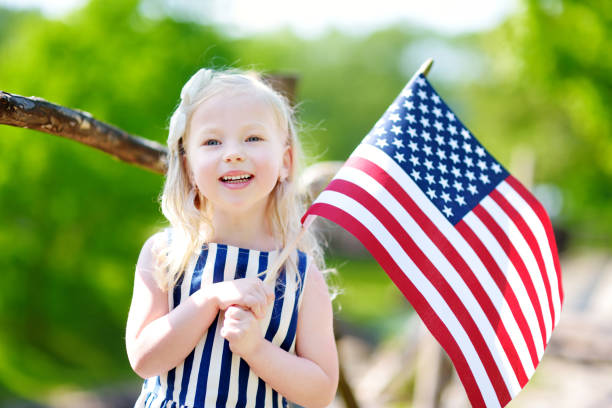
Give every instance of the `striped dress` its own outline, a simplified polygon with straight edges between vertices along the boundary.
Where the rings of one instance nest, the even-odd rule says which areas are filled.
[[[145,380],[135,407],[176,408],[231,407],[287,407],[287,400],[253,373],[246,362],[231,352],[228,341],[220,336],[221,323],[219,314],[200,341],[180,365],[163,374]],[[254,276],[266,270],[268,265],[279,255],[279,251],[266,252],[213,243],[209,243],[191,262],[174,289],[168,292],[169,310],[173,309],[204,285],[241,278]],[[298,312],[301,303],[303,286],[308,268],[308,259],[303,252],[297,250],[296,261],[299,276],[283,271],[279,274],[275,290],[275,299],[268,309],[266,316],[260,323],[265,338],[288,352],[295,353],[295,342]]]

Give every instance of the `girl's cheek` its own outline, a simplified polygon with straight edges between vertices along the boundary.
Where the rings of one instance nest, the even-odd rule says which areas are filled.
[[[208,161],[202,161],[198,163],[195,170],[201,174],[206,174],[210,175],[212,174],[216,174],[211,172],[214,168],[214,164]]]

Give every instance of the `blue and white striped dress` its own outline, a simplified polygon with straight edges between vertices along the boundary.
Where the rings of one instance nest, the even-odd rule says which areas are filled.
[[[219,314],[195,348],[180,365],[161,375],[146,379],[135,407],[176,408],[233,407],[287,407],[287,400],[253,373],[246,362],[231,352],[228,342],[220,334]],[[269,264],[279,255],[279,251],[266,252],[240,248],[228,245],[209,243],[191,262],[174,289],[168,292],[169,310],[173,309],[202,286],[218,282],[253,276],[266,270]],[[294,353],[298,312],[301,302],[303,285],[299,282],[305,282],[309,260],[303,252],[297,251],[296,261],[299,278],[294,274],[281,272],[277,281],[274,300],[261,324],[265,338],[285,350]]]

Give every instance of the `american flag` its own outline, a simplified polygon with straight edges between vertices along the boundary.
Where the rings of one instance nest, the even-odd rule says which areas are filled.
[[[563,296],[560,267],[551,223],[541,204],[499,163],[485,149],[442,100],[422,73],[418,74],[405,88],[304,215],[302,222],[307,226],[314,216],[322,216],[338,224],[357,237],[372,254],[402,292],[451,359],[474,407],[503,407],[525,386],[539,362],[560,315]]]

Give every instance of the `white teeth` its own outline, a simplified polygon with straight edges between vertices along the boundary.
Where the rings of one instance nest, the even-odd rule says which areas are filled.
[[[222,181],[230,181],[228,182],[234,181],[238,181],[247,180],[251,178],[251,176],[246,174],[245,175],[233,176],[226,176],[222,177]]]

